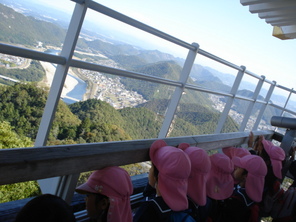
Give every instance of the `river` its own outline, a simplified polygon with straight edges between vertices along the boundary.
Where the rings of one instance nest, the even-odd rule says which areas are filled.
[[[78,82],[75,87],[71,91],[66,94],[66,96],[82,101],[83,99],[84,94],[86,93],[87,87],[87,83],[82,80],[79,78],[68,73],[67,76],[67,78],[73,78],[77,80]],[[59,50],[49,49],[50,50],[46,50],[45,53],[53,54],[57,54],[61,52]],[[76,102],[78,102],[69,98],[63,98],[63,101],[68,104],[71,104]],[[54,64],[53,64],[54,66],[56,65]]]

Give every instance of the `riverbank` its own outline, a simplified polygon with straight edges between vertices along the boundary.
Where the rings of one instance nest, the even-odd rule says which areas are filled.
[[[42,83],[43,83],[47,86],[50,87],[52,83],[56,68],[51,63],[45,62],[40,61],[40,62],[44,69],[46,73],[46,75],[43,80]],[[73,90],[78,83],[78,80],[68,75],[66,78],[64,86],[62,91],[61,96],[66,96],[66,94]],[[74,72],[71,71],[71,69],[69,69],[68,73],[74,76],[76,76]]]
[[[79,72],[79,69],[75,68],[73,68],[72,71],[74,74],[76,76],[86,82],[87,86],[86,91],[83,97],[83,100],[86,100],[90,99],[95,98],[96,93],[97,95],[98,86],[97,84],[87,78]]]

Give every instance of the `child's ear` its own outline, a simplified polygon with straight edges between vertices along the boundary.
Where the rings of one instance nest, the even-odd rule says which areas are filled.
[[[246,181],[247,175],[248,174],[244,174],[245,175],[242,175],[244,183]]]

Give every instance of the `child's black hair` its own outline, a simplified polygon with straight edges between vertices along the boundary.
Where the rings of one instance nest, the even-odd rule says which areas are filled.
[[[152,163],[152,164],[154,168],[154,176],[156,179],[156,181],[158,181],[158,177],[159,171],[156,166]]]

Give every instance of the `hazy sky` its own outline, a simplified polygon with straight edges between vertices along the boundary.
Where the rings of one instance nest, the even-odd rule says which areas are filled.
[[[185,41],[189,43],[195,42],[199,44],[201,49],[216,55],[237,65],[242,65],[246,66],[248,70],[258,75],[264,75],[269,80],[274,80],[279,84],[293,89],[296,82],[296,40],[281,40],[272,36],[272,26],[266,23],[255,14],[251,14],[248,7],[241,5],[239,0],[232,1],[210,0],[206,1],[202,0],[148,0],[96,0],[96,2],[111,8],[117,11],[130,16],[140,21]],[[69,0],[59,0],[59,7],[69,10]],[[201,59],[200,62],[203,65],[210,65],[205,61]],[[46,1],[46,3],[55,4],[56,0]],[[93,18],[91,9],[88,13],[88,17]],[[220,71],[228,72],[222,66]],[[124,29],[123,25],[117,27]],[[198,57],[195,63],[199,63]],[[107,26],[112,23],[106,22]],[[74,2],[70,2],[73,7]]]

